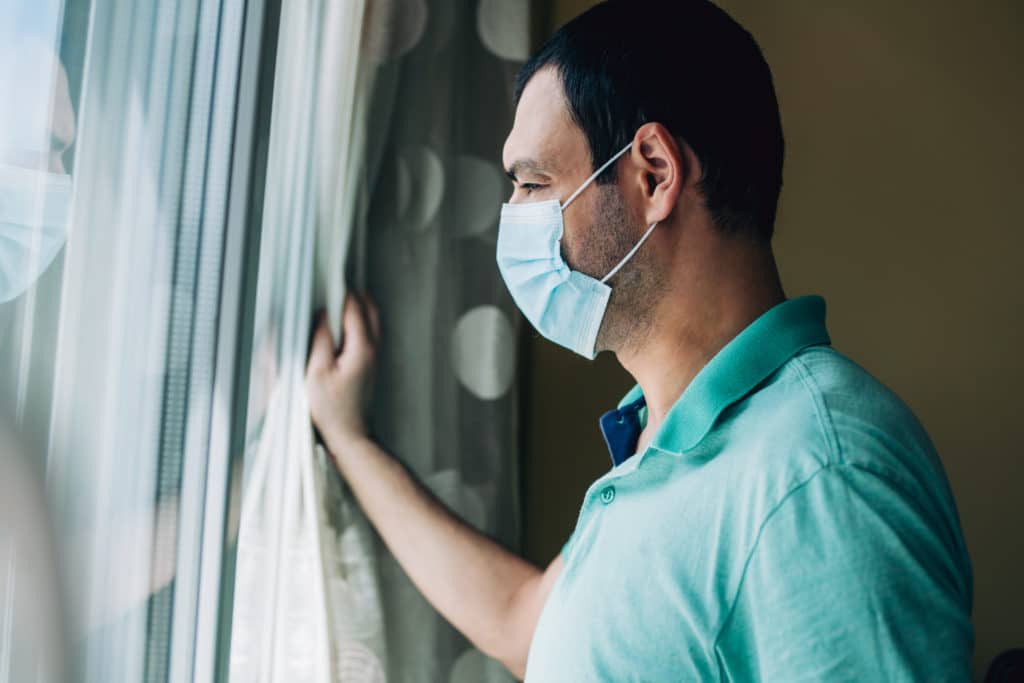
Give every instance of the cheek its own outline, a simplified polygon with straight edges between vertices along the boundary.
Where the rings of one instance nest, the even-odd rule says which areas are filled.
[[[563,233],[560,244],[562,257],[572,270],[581,270],[580,255],[590,240],[589,235],[592,225],[584,219],[589,213],[589,207],[576,205],[583,203],[578,200],[571,205],[567,214],[563,214]]]
[[[567,232],[563,235],[560,244],[561,256],[570,269],[575,270],[579,270],[579,264],[576,258],[576,251],[573,247],[572,239]]]

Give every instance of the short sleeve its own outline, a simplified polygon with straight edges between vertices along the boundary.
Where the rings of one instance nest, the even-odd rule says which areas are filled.
[[[791,492],[764,522],[749,557],[731,608],[714,644],[723,680],[850,681],[969,681],[974,636],[970,620],[970,579],[963,576],[963,560],[941,526],[941,514],[930,514],[926,501],[918,501],[883,477],[853,466],[828,467]]]

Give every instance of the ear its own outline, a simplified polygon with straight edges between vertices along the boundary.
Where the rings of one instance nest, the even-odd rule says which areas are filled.
[[[645,216],[645,222],[649,224],[666,220],[673,212],[680,195],[687,184],[700,177],[696,158],[686,144],[681,146],[664,125],[657,123],[648,123],[638,129],[630,157],[637,170],[635,178],[637,189],[643,197]]]

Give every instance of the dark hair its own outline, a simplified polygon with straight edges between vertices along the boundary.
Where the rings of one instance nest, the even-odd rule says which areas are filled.
[[[771,239],[782,181],[784,143],[778,105],[769,68],[753,36],[723,11],[707,0],[607,0],[563,26],[519,72],[515,89],[516,104],[531,77],[544,67],[553,67],[559,73],[571,115],[588,140],[594,169],[627,144],[640,126],[651,121],[661,123],[676,137],[688,143],[702,164],[701,193],[716,225],[727,234],[746,235],[765,242]],[[599,184],[613,182],[616,177],[614,165],[598,179]]]

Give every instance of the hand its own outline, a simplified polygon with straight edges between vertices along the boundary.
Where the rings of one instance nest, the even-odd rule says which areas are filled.
[[[380,332],[378,311],[367,293],[360,297],[350,292],[346,297],[343,312],[343,341],[340,352],[335,353],[335,346],[326,318],[323,314],[315,331],[306,373],[306,390],[312,418],[330,450],[349,439],[365,438],[368,434],[366,414],[371,398],[373,375],[377,346]]]

